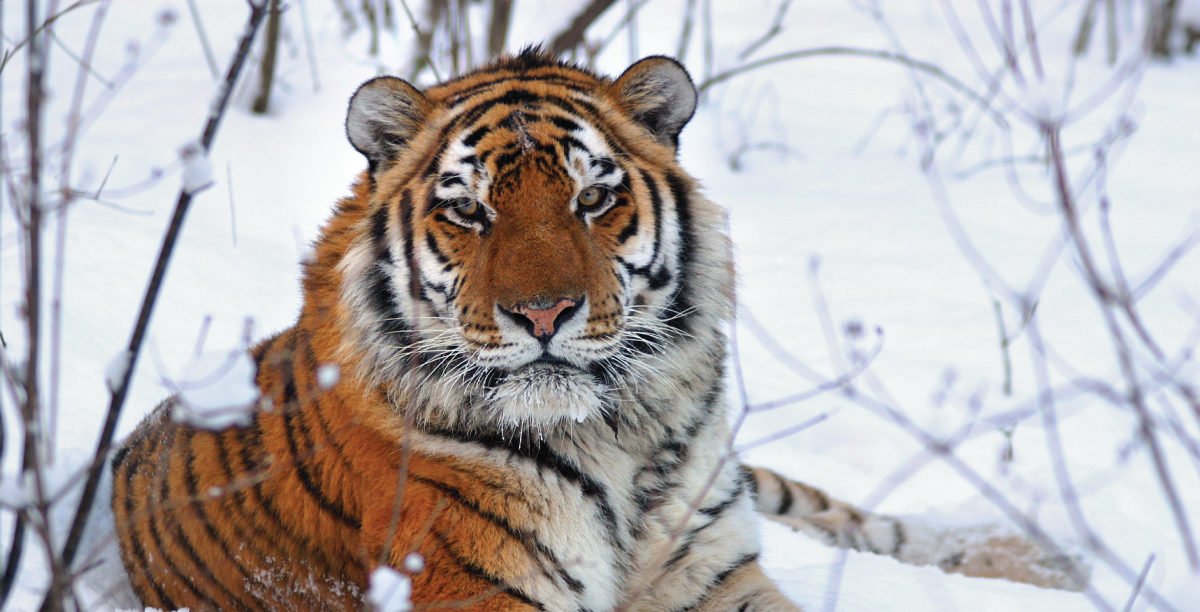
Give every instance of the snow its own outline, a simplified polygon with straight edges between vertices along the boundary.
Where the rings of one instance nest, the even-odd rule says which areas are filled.
[[[324,364],[318,368],[317,375],[318,386],[324,390],[332,389],[338,382],[340,378],[340,368],[335,364]]]
[[[372,604],[377,612],[407,612],[413,608],[410,600],[411,590],[411,582],[407,576],[389,567],[379,567],[372,572],[370,578],[370,586],[367,596],[368,601]]]
[[[1200,0],[1180,0],[1177,17],[1181,23],[1187,24],[1200,29]]]
[[[852,367],[851,352],[878,353],[852,387],[862,395],[885,395],[914,423],[943,437],[966,431],[955,455],[1060,542],[1080,540],[1058,488],[1046,430],[1029,400],[1036,395],[1031,345],[1018,308],[1002,303],[1012,367],[1012,395],[1006,395],[992,287],[963,253],[947,220],[950,212],[1005,283],[1025,288],[1061,236],[1038,140],[1021,124],[1006,134],[979,128],[967,142],[950,141],[935,156],[945,184],[933,184],[922,171],[924,138],[911,129],[921,102],[908,71],[889,63],[856,58],[817,57],[774,65],[711,89],[681,139],[680,158],[712,199],[728,207],[739,276],[738,360],[751,404],[761,404],[813,388],[818,382],[789,366],[780,349],[821,376],[834,378]],[[282,53],[281,85],[269,117],[247,112],[252,87],[238,86],[212,153],[177,164],[178,144],[196,137],[217,92],[182,0],[159,0],[182,20],[157,44],[158,14],[135,2],[112,2],[92,68],[106,78],[120,73],[136,46],[138,72],[115,92],[93,85],[85,108],[104,108],[87,125],[71,177],[88,193],[105,185],[101,203],[80,199],[70,210],[66,256],[56,474],[76,474],[91,457],[115,373],[180,184],[209,205],[191,207],[117,431],[124,436],[165,396],[180,390],[206,426],[236,425],[253,406],[247,361],[216,350],[190,366],[197,329],[211,316],[210,337],[234,337],[246,316],[254,317],[256,340],[290,325],[298,312],[300,262],[311,256],[310,241],[364,163],[344,140],[345,102],[358,84],[380,72],[399,72],[413,46],[409,32],[383,37],[380,58],[368,57],[364,35],[344,42],[336,10],[309,2],[322,83],[313,93],[305,54]],[[749,416],[735,441],[747,459],[883,512],[930,516],[949,526],[1000,523],[1008,519],[971,484],[880,412],[838,391]],[[1194,127],[1200,91],[1200,57],[1148,63],[1130,102],[1116,96],[1062,129],[1066,148],[1092,143],[1122,116],[1137,126],[1130,138],[1111,150],[1106,180],[1117,249],[1131,278],[1141,279],[1200,219],[1200,134]],[[1056,402],[1067,470],[1079,485],[1081,510],[1094,530],[1135,575],[1153,554],[1145,586],[1171,598],[1180,610],[1195,609],[1200,594],[1134,419],[1093,394],[1075,392]],[[999,581],[961,577],[872,555],[835,551],[775,523],[761,525],[767,574],[808,610],[1093,610],[1085,595]],[[1036,319],[1052,353],[1052,382],[1061,386],[1079,375],[1119,381],[1110,343],[1072,255],[1058,253],[1039,297]],[[1021,87],[1008,78],[994,106],[1051,119],[1103,89],[1111,72],[1100,53],[1073,61],[1068,52],[1083,2],[1033,3],[1038,12],[1046,79],[1027,73]],[[975,87],[981,82],[947,26],[943,6],[953,4],[991,67],[998,63],[974,4],[925,1],[878,3],[906,53],[940,65]],[[824,44],[890,49],[890,36],[853,1],[816,0],[792,5],[783,28],[755,57]],[[1138,307],[1191,380],[1200,380],[1200,366],[1181,351],[1200,315],[1200,255],[1193,249]],[[113,546],[108,504],[99,503],[82,550],[101,564],[80,586],[89,610],[134,606]],[[767,27],[777,2],[713,2],[715,72],[736,65],[738,53]],[[17,226],[6,197],[0,224],[0,320],[10,355],[22,354]],[[649,24],[674,24],[686,0],[657,0],[641,9],[637,55],[676,53],[676,28]],[[510,47],[543,39],[568,20],[570,2],[518,2]],[[227,61],[243,25],[245,0],[198,2],[219,62]],[[48,142],[61,137],[76,66],[60,47],[50,46]],[[1168,437],[1164,450],[1192,525],[1200,524],[1200,482],[1192,452]],[[35,610],[48,575],[31,539],[10,607]],[[3,71],[3,130],[17,145],[23,55]],[[1110,567],[1096,562],[1091,587],[1110,607],[1122,609],[1134,586]],[[84,40],[95,7],[84,6],[55,22],[55,34],[70,47]],[[0,471],[0,499],[21,501],[11,427]],[[617,75],[632,59],[622,34],[597,57],[597,69]],[[685,61],[697,81],[708,73],[698,27]],[[59,530],[70,520],[75,490],[52,517]],[[1074,179],[1090,187],[1084,155],[1070,159]],[[1010,168],[975,166],[1005,156],[1032,159]],[[229,188],[199,191],[228,166]],[[22,23],[20,3],[4,3],[5,23]],[[609,33],[624,12],[615,10],[595,31]],[[301,11],[285,12],[285,29],[296,34]],[[0,511],[0,538],[8,537],[13,514]],[[4,423],[18,423],[11,401],[3,402]],[[320,386],[342,375],[321,368]],[[813,256],[822,262],[815,280],[807,267]],[[1200,1],[1185,0],[1183,13],[1193,16]],[[1135,40],[1122,39],[1122,54],[1138,48]],[[179,181],[162,167],[182,169]]]
[[[195,194],[211,186],[214,182],[212,165],[207,153],[201,144],[192,142],[183,146],[180,150],[180,158],[183,162],[182,181],[182,190],[189,194]]]
[[[1066,113],[1066,94],[1063,84],[1054,79],[1041,79],[1029,84],[1021,93],[1022,107],[1034,121],[1043,126],[1052,126],[1061,123]]]
[[[419,573],[424,569],[425,565],[423,556],[418,553],[414,552],[405,556],[404,563],[405,570],[410,573]]]
[[[129,369],[131,355],[128,350],[122,350],[109,361],[105,369],[105,381],[107,388],[111,391],[115,391],[122,383]]]
[[[218,430],[233,426],[247,426],[251,421],[259,396],[259,391],[255,381],[256,367],[245,346],[227,351],[207,352],[198,355],[185,367],[178,380],[172,381],[169,385],[178,390],[179,400],[174,406],[172,416],[175,420],[205,429]]]

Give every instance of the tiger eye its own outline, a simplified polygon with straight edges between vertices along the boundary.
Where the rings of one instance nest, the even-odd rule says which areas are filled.
[[[602,202],[604,194],[601,188],[592,186],[581,191],[577,199],[579,204],[584,207],[594,207]]]
[[[464,217],[473,217],[479,212],[480,208],[479,201],[472,199],[464,199],[455,207],[457,212]]]

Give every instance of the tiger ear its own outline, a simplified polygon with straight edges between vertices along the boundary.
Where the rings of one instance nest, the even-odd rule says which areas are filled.
[[[697,104],[697,91],[686,69],[675,60],[664,56],[654,56],[640,60],[628,68],[613,84],[614,91],[634,119],[652,132],[657,140],[673,148],[677,148],[680,131],[693,115]]]
[[[368,159],[372,172],[388,166],[407,143],[417,133],[430,107],[428,99],[417,89],[405,81],[396,77],[384,76],[372,79],[361,85],[350,100],[345,129],[350,143]]]

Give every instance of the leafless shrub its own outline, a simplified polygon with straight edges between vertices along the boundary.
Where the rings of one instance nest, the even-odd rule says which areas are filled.
[[[1044,429],[1058,494],[1080,542],[1103,564],[1130,584],[1129,607],[1137,600],[1171,610],[1166,598],[1145,582],[1151,559],[1123,559],[1081,510],[1080,484],[1067,467],[1072,452],[1059,433],[1064,402],[1085,395],[1133,419],[1133,452],[1146,452],[1179,538],[1179,547],[1193,569],[1200,565],[1200,546],[1166,448],[1182,447],[1200,473],[1200,391],[1186,373],[1195,368],[1198,333],[1171,344],[1154,335],[1139,306],[1164,279],[1177,273],[1186,255],[1200,243],[1200,231],[1188,232],[1142,275],[1131,275],[1117,248],[1110,213],[1117,206],[1104,187],[1114,150],[1137,130],[1129,107],[1148,56],[1170,54],[1177,1],[1148,2],[1146,33],[1123,60],[1116,0],[1091,0],[1084,6],[1073,50],[1085,54],[1096,23],[1106,23],[1107,59],[1114,66],[1109,84],[1062,109],[1030,106],[1045,101],[1035,90],[1050,77],[1041,57],[1038,27],[1030,0],[982,0],[978,5],[989,36],[981,42],[967,33],[951,0],[940,3],[947,23],[974,73],[960,74],[945,65],[908,54],[877,2],[859,3],[885,32],[886,47],[821,46],[766,53],[786,38],[785,16],[803,6],[781,0],[762,33],[741,45],[728,66],[718,70],[710,0],[688,0],[679,17],[678,55],[685,56],[697,35],[703,53],[698,88],[708,95],[750,73],[768,76],[773,68],[791,61],[883,61],[906,73],[919,101],[880,119],[905,116],[920,147],[920,164],[952,238],[993,294],[1003,368],[1005,412],[984,411],[985,398],[963,400],[965,423],[950,434],[931,432],[919,424],[870,368],[881,346],[857,348],[841,334],[812,267],[809,280],[835,371],[830,374],[801,362],[742,306],[739,321],[783,364],[810,382],[812,386],[770,404],[751,405],[741,376],[736,332],[733,339],[738,400],[734,433],[749,414],[834,394],[894,424],[922,446],[866,497],[865,508],[873,508],[926,464],[940,461],[965,480],[1032,539],[1053,551],[1059,544],[1029,512],[959,455],[959,446],[982,431],[1011,437],[1015,428],[1034,421]],[[43,60],[27,62],[24,132],[0,142],[7,198],[18,217],[24,289],[25,354],[16,355],[4,343],[0,358],[6,396],[22,417],[16,428],[0,420],[0,457],[6,434],[19,433],[22,470],[33,482],[31,501],[17,511],[0,581],[0,606],[13,588],[28,530],[49,560],[50,587],[42,609],[54,610],[81,605],[71,588],[88,559],[81,560],[79,545],[151,315],[193,192],[183,190],[127,347],[130,361],[112,390],[106,421],[86,472],[77,476],[83,491],[63,547],[50,531],[49,513],[60,492],[48,490],[44,470],[53,434],[61,336],[62,252],[70,203],[121,191],[105,185],[86,193],[68,184],[77,130],[105,106],[83,109],[83,88],[94,76],[89,65],[108,0],[78,0],[52,15],[38,15],[36,0],[30,0],[24,38],[0,59],[1,72],[19,52]],[[370,54],[381,54],[381,38],[389,33],[411,38],[413,50],[405,77],[452,77],[511,48],[510,25],[520,5],[513,0],[428,0],[423,3],[333,0],[346,32],[366,29]],[[1041,267],[1022,286],[1010,282],[974,242],[957,213],[946,184],[997,169],[1009,177],[1015,204],[1031,199],[1032,181],[1049,194],[1062,230]],[[1094,332],[1104,336],[1119,374],[1112,380],[1082,374],[1062,383],[1055,375],[1068,360],[1050,344],[1038,308],[1053,263],[1067,256],[1104,324]],[[48,148],[41,128],[46,107],[42,87],[47,45],[52,43],[53,24],[63,13],[97,3],[92,35],[79,59],[65,146]],[[266,109],[279,59],[275,51],[285,5],[275,0],[252,1],[246,31],[219,89],[217,110],[208,118],[199,144],[209,149],[240,71],[251,56],[251,42],[264,17],[274,34],[263,53],[258,108]],[[615,29],[597,36],[594,29],[616,0],[586,0],[547,45],[555,53],[591,59],[620,33],[636,28],[639,2],[630,2]],[[766,149],[801,158],[784,140],[754,137],[771,96],[760,96],[736,119],[729,164],[744,168],[747,152]],[[1115,98],[1125,109],[1095,143],[1068,148],[1062,136],[1075,122]],[[968,162],[963,153],[983,130],[1000,138],[1006,154]],[[719,449],[726,461],[748,447],[775,442],[825,419],[820,416],[766,438]],[[1036,388],[1023,392],[1012,384],[1015,368],[1028,368]],[[1040,145],[1034,154],[1014,154],[1016,139],[1032,139]],[[60,165],[58,189],[48,189],[45,168]],[[833,573],[826,602],[836,607],[840,573]],[[1090,588],[1085,594],[1102,610],[1114,605]],[[196,4],[189,2],[195,28],[208,47]],[[46,236],[46,215],[57,216],[55,237]],[[1012,354],[1018,337],[1029,347],[1028,356]],[[1035,179],[1019,169],[1033,166],[1046,171]],[[766,119],[775,132],[782,120],[773,114]],[[44,261],[57,262],[52,274],[41,268]],[[48,378],[38,371],[43,362],[53,370]],[[52,239],[55,258],[42,256]],[[114,92],[128,74],[110,83]],[[50,339],[42,330],[49,315]],[[45,278],[52,278],[48,301]]]

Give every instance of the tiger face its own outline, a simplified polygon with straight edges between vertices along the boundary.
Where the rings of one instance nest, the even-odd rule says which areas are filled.
[[[400,79],[385,77],[366,82],[351,99],[347,125],[349,140],[369,160],[372,189],[369,215],[362,221],[362,237],[342,263],[343,291],[358,341],[347,349],[366,356],[364,369],[378,382],[402,390],[427,420],[461,424],[541,429],[613,413],[622,389],[660,372],[654,361],[687,334],[687,318],[693,314],[687,269],[695,239],[693,183],[674,161],[679,132],[695,111],[696,91],[683,67],[661,56],[640,61],[613,82],[531,51],[482,71],[422,92]]]

